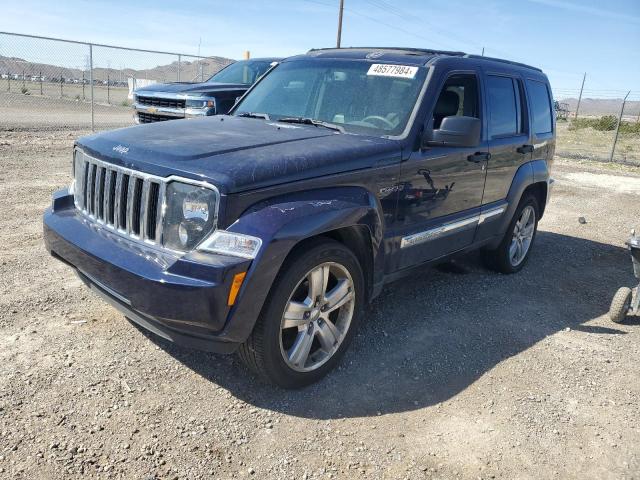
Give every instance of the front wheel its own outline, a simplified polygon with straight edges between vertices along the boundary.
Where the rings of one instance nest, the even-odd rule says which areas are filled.
[[[522,199],[508,228],[499,246],[494,250],[485,250],[484,255],[485,261],[488,267],[499,272],[508,274],[517,272],[522,269],[529,257],[532,245],[536,235],[539,216],[539,207],[536,198],[532,195],[527,195]]]
[[[240,357],[247,366],[265,379],[286,388],[298,388],[317,381],[333,368],[348,346],[355,330],[364,299],[362,270],[354,254],[342,244],[330,239],[322,239],[297,250],[288,258],[271,291],[270,296],[252,333],[239,350]]]

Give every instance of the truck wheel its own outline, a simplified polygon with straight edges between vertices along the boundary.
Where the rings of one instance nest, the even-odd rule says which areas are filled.
[[[523,197],[511,221],[503,239],[498,247],[494,250],[484,250],[484,256],[485,262],[488,267],[496,271],[507,274],[515,273],[522,269],[528,259],[535,236],[537,232],[537,227],[539,216],[539,208],[537,200],[533,195],[528,195]]]
[[[272,288],[266,303],[251,335],[240,348],[238,353],[245,364],[263,378],[284,388],[299,388],[317,381],[333,369],[348,346],[356,329],[364,299],[364,283],[362,270],[355,255],[341,243],[330,239],[320,239],[296,251],[287,259]]]
[[[627,287],[620,287],[617,291],[612,300],[609,312],[609,316],[612,322],[617,323],[621,323],[627,315],[629,311],[632,299],[632,290]]]

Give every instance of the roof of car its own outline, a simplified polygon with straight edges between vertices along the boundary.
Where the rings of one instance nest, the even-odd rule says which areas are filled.
[[[253,61],[264,61],[271,62],[275,61],[278,62],[284,59],[282,58],[284,57],[257,57],[255,58],[244,59],[242,60]]]
[[[350,47],[346,48],[334,48],[312,49],[305,55],[315,57],[357,59],[367,59],[371,60],[378,59],[385,61],[403,63],[411,65],[424,65],[428,62],[441,57],[454,57],[472,59],[480,61],[495,62],[536,70],[541,72],[541,69],[521,63],[503,59],[470,54],[464,52],[416,48],[386,47]]]

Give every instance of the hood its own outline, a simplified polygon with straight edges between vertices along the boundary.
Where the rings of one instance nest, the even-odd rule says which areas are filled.
[[[165,93],[193,93],[210,92],[226,90],[247,90],[250,85],[240,84],[234,84],[210,82],[195,83],[183,82],[178,82],[174,83],[163,83],[153,84],[135,89],[134,93],[140,94],[160,92]]]
[[[159,122],[110,131],[81,138],[77,143],[89,154],[99,159],[130,168],[161,176],[179,175],[194,179],[205,180],[218,186],[223,193],[231,193],[370,167],[381,161],[400,156],[400,143],[395,140],[360,135],[344,134],[321,127],[270,122],[260,119],[225,116],[216,116],[199,119]]]

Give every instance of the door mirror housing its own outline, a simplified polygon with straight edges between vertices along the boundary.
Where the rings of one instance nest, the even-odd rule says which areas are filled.
[[[442,119],[439,129],[435,129],[427,130],[423,138],[422,146],[438,146],[461,147],[478,147],[481,137],[481,121],[477,118],[465,116],[449,116]]]

